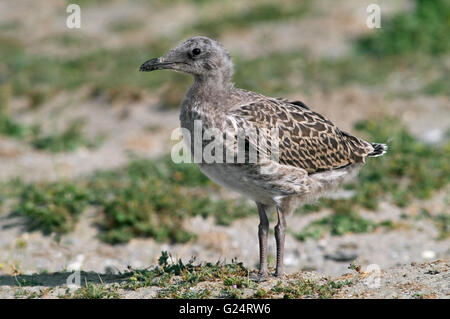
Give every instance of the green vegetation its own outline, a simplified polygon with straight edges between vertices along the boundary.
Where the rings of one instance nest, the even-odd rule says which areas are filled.
[[[286,20],[294,18],[299,18],[303,16],[308,12],[309,6],[309,1],[303,1],[301,2],[293,2],[292,5],[280,5],[277,3],[266,3],[245,7],[236,12],[225,14],[222,13],[217,17],[209,19],[205,19],[193,25],[192,29],[188,29],[188,34],[202,34],[216,39],[219,36],[225,31],[247,28],[257,23],[281,20]]]
[[[38,125],[26,126],[15,121],[10,117],[0,113],[0,135],[21,139],[30,143],[35,149],[42,150],[47,150],[54,153],[63,152],[71,152],[83,146],[90,148],[96,148],[101,142],[103,137],[99,136],[93,140],[88,139],[84,134],[82,121],[78,120],[72,121],[64,131],[45,135],[41,134],[41,127]]]
[[[34,230],[38,229],[47,234],[54,232],[59,233],[65,233],[73,229],[80,215],[86,207],[90,199],[90,195],[88,190],[72,183],[64,182],[55,182],[57,183],[35,184],[25,185],[19,197],[19,203],[13,212],[23,215],[27,218],[27,225],[30,230]]]
[[[60,133],[52,134],[53,135],[39,136],[42,134],[39,134],[31,140],[31,144],[37,149],[48,150],[55,153],[60,152],[68,152],[73,151],[83,146],[90,148],[95,148],[101,142],[101,138],[99,137],[94,141],[89,140],[83,133],[83,124],[82,120],[76,120],[71,122],[65,130]]]
[[[31,229],[41,229],[46,233],[64,233],[72,229],[82,211],[89,206],[96,206],[102,214],[97,225],[102,229],[101,238],[110,243],[125,242],[135,237],[152,237],[159,241],[185,242],[195,237],[182,227],[185,216],[213,216],[219,224],[228,225],[234,220],[254,213],[255,209],[242,202],[211,199],[208,193],[217,190],[194,165],[176,165],[166,158],[162,162],[151,160],[135,160],[121,170],[102,172],[76,180],[36,184],[14,183],[14,187],[1,187],[0,204],[9,198],[17,199],[16,213],[26,216]],[[3,62],[0,66],[0,135],[24,140],[35,148],[55,152],[69,152],[83,146],[94,147],[99,141],[86,138],[80,121],[71,122],[62,132],[43,134],[39,125],[26,125],[15,120],[9,109],[11,98],[26,97],[31,111],[59,92],[76,90],[84,86],[90,88],[90,98],[104,97],[109,101],[117,100],[134,101],[142,98],[144,90],[159,91],[161,104],[167,107],[177,106],[192,80],[186,76],[162,71],[157,76],[147,76],[138,72],[139,64],[152,57],[160,56],[173,46],[174,39],[149,36],[148,42],[135,46],[113,49],[91,49],[77,55],[55,56],[32,53],[21,41],[6,35],[8,30],[20,27],[18,21],[0,25],[0,58]],[[392,18],[383,20],[383,27],[356,41],[354,50],[348,55],[335,58],[318,58],[305,51],[273,52],[250,58],[236,57],[236,85],[270,95],[285,95],[299,89],[306,92],[311,88],[327,90],[351,84],[381,86],[392,73],[420,77],[424,82],[418,93],[449,94],[448,71],[444,63],[450,46],[446,40],[449,29],[448,0],[427,1],[417,0],[411,12],[401,12]],[[346,200],[321,200],[316,204],[300,208],[304,213],[330,207],[336,214],[314,222],[299,233],[297,238],[320,237],[327,231],[337,235],[349,232],[368,232],[379,227],[390,227],[388,222],[376,223],[358,216],[357,211],[362,207],[375,210],[380,200],[389,200],[400,207],[406,207],[414,198],[427,199],[436,191],[448,185],[450,173],[448,158],[450,154],[449,144],[433,147],[416,140],[395,118],[382,118],[359,123],[356,128],[371,141],[384,142],[392,140],[388,154],[383,158],[370,159],[359,175],[358,182],[347,186],[356,196]],[[280,5],[269,2],[252,4],[242,10],[220,4],[222,9],[204,16],[183,28],[182,34],[199,33],[217,37],[229,31],[244,30],[261,23],[300,18],[310,10],[310,2],[283,1]],[[44,41],[67,47],[90,46],[95,39],[86,36],[61,33],[46,37]],[[141,22],[125,19],[108,24],[109,31],[118,33],[136,30],[142,27]],[[435,224],[446,234],[446,214]],[[211,4],[204,0],[189,0],[203,9]],[[164,8],[166,2],[156,1],[155,11]],[[404,92],[388,86],[385,94]],[[96,5],[104,5],[105,0],[97,0]],[[83,1],[81,5],[87,5],[92,1]]]
[[[415,0],[413,12],[403,12],[395,16],[384,24],[381,30],[359,40],[358,47],[363,51],[378,56],[412,54],[423,53],[431,56],[445,54],[450,50],[450,43],[447,38],[450,33],[450,26],[448,22],[450,18],[450,2],[447,0],[436,0],[432,1],[422,0]]]
[[[417,61],[413,59],[394,58],[378,60],[370,56],[358,55],[346,56],[338,58],[323,58],[319,59],[303,51],[296,50],[288,52],[276,52],[250,59],[243,59],[236,57],[235,61],[237,65],[234,80],[237,86],[250,90],[263,93],[267,95],[284,95],[299,89],[306,91],[319,87],[324,90],[330,90],[355,83],[367,85],[381,85],[393,70],[403,70],[414,67],[415,70],[421,70],[429,67],[428,61],[424,59]],[[286,79],[284,82],[279,79]]]
[[[346,186],[347,189],[353,190],[355,194],[352,198],[343,200],[322,199],[316,205],[315,209],[322,207],[329,207],[333,209],[335,214],[313,222],[295,235],[299,239],[304,240],[309,237],[317,239],[323,236],[326,231],[334,235],[340,235],[351,232],[358,233],[372,231],[378,227],[392,227],[393,225],[387,221],[376,223],[356,215],[359,207],[375,210],[381,200],[388,200],[400,207],[407,207],[414,198],[427,199],[435,192],[447,186],[450,181],[450,146],[449,142],[442,146],[430,146],[413,137],[398,119],[387,117],[357,123],[355,128],[366,136],[369,141],[385,142],[389,141],[389,150],[385,156],[373,159],[368,159],[368,163],[361,169],[357,181]]]
[[[0,136],[5,136],[24,140],[30,143],[34,148],[42,150],[48,150],[52,152],[64,152],[73,151],[82,146],[93,148],[97,146],[101,141],[101,137],[99,137],[94,141],[89,140],[84,134],[83,129],[84,125],[82,119],[73,120],[69,123],[67,128],[61,133],[58,132],[48,135],[43,136],[40,125],[24,125],[14,120],[10,115],[9,106],[11,95],[11,87],[9,84],[0,85]]]
[[[80,288],[76,290],[73,296],[73,298],[78,299],[103,299],[107,298],[108,299],[113,298],[111,299],[116,299],[120,297],[116,290],[115,292],[114,287],[107,287],[100,285],[96,285],[89,283],[87,283],[85,287]]]
[[[58,92],[64,90],[72,90],[85,86],[89,86],[94,96],[102,95],[111,100],[120,99],[136,100],[140,99],[144,90],[154,90],[161,87],[163,83],[175,83],[174,88],[183,87],[172,94],[173,88],[169,88],[163,92],[163,104],[170,106],[178,104],[191,81],[189,77],[181,75],[174,75],[169,72],[161,72],[158,77],[144,75],[138,72],[139,64],[150,58],[160,56],[173,46],[173,40],[161,38],[150,38],[149,42],[142,45],[112,50],[100,49],[76,56],[59,57],[37,55],[28,53],[25,49],[25,45],[18,40],[0,35],[0,45],[2,49],[0,56],[3,64],[0,68],[0,85],[7,84],[11,86],[13,96],[28,96],[31,104],[41,104]],[[302,15],[307,8],[306,4],[297,4],[281,6],[267,3],[252,6],[251,9],[225,15],[220,19],[205,20],[190,28],[197,33],[214,33],[231,27],[244,27],[257,22],[277,20]],[[88,42],[93,40],[65,34],[57,34],[53,40],[64,46],[79,46],[81,41]],[[117,32],[140,27],[137,21],[116,21],[109,26]],[[110,76],[118,73],[122,76]]]
[[[242,263],[233,262],[228,264],[218,262],[214,264],[208,262],[206,263],[194,264],[194,259],[185,264],[180,259],[177,261],[172,261],[170,255],[163,251],[157,266],[149,270],[132,270],[127,282],[122,286],[126,289],[131,289],[135,290],[143,287],[154,286],[163,288],[158,295],[159,298],[204,298],[210,295],[209,290],[192,291],[191,288],[201,282],[208,281],[223,281],[226,287],[231,286],[227,283],[231,281],[242,282],[247,282],[246,286],[250,285],[248,279],[249,271],[244,267]],[[176,275],[181,279],[175,280]]]
[[[316,282],[312,280],[298,280],[295,282],[291,282],[283,285],[282,281],[278,281],[277,285],[272,288],[272,292],[279,294],[283,294],[283,299],[295,299],[305,297],[327,298],[331,298],[342,287],[351,285],[353,283],[347,280],[345,281],[331,281],[327,280],[326,282],[321,284]]]
[[[65,294],[61,294],[57,297],[64,299],[117,299],[121,297],[117,291],[117,286],[108,286],[101,284],[85,283],[84,287],[79,288],[72,293],[69,288],[66,290]]]
[[[42,285],[42,283],[31,277],[32,278],[18,278],[16,275],[15,277],[16,285],[20,287],[29,286],[38,286]]]
[[[88,205],[95,205],[103,215],[98,224],[101,230],[100,239],[110,243],[126,242],[135,237],[152,237],[159,241],[187,242],[195,236],[183,228],[183,221],[186,216],[213,216],[219,224],[228,225],[234,220],[255,213],[255,209],[241,201],[214,200],[209,195],[217,189],[199,170],[195,164],[174,164],[168,156],[158,160],[135,159],[122,169],[101,172],[78,180],[36,184],[25,184],[17,181],[9,186],[10,192],[2,196],[20,199],[14,212],[26,216],[31,229],[40,229],[45,233],[64,233],[72,230],[80,215]],[[327,232],[336,235],[351,233],[371,232],[378,227],[394,227],[388,220],[377,224],[356,214],[359,207],[375,210],[380,200],[389,200],[401,208],[407,206],[413,198],[426,199],[449,183],[450,167],[448,160],[450,153],[450,146],[429,146],[413,137],[396,119],[386,117],[379,120],[372,120],[358,123],[356,128],[372,141],[384,142],[391,139],[389,151],[386,156],[370,160],[361,171],[357,182],[345,186],[356,193],[352,198],[339,200],[323,199],[316,204],[303,207],[302,212],[315,211],[323,207],[331,207],[335,214],[313,222],[295,236],[304,241],[307,237],[320,238]],[[445,223],[449,220],[444,216],[438,225],[446,233]]]
[[[77,33],[73,33],[61,32],[62,33],[57,33],[47,37],[42,40],[44,43],[48,42],[66,48],[71,48],[75,49],[86,48],[95,43],[94,39],[86,35],[81,35]]]
[[[40,125],[24,125],[14,120],[10,115],[9,105],[11,97],[11,85],[5,84],[0,87],[0,136],[5,136],[20,139],[29,142],[34,148],[42,150],[48,150],[52,152],[64,152],[73,151],[82,146],[93,148],[99,145],[103,138],[99,137],[92,141],[85,136],[83,130],[84,124],[82,119],[78,119],[71,121],[63,132],[58,132],[47,135],[42,134]]]
[[[112,275],[105,283],[100,276],[96,277],[85,278],[85,282],[83,286],[75,290],[67,288],[64,293],[59,293],[56,297],[66,299],[99,299],[120,298],[124,291],[137,291],[142,288],[152,288],[150,293],[153,297],[175,299],[173,298],[194,299],[219,298],[331,298],[341,289],[354,283],[349,280],[333,280],[325,278],[315,280],[301,278],[300,274],[287,275],[283,281],[267,282],[269,286],[264,288],[259,284],[250,280],[250,271],[241,263],[234,260],[230,263],[220,262],[213,263],[209,262],[197,262],[193,259],[184,264],[180,259],[174,261],[170,254],[164,251],[159,258],[158,264],[146,269],[130,269],[118,275]],[[38,292],[26,287],[40,284],[36,282],[26,282],[21,275],[16,281],[17,289],[16,298],[41,298],[51,292],[52,288],[42,289]]]
[[[0,23],[0,31],[15,31],[21,28],[22,27],[22,23],[18,20],[13,20],[11,21],[5,21]]]
[[[76,4],[80,5],[82,8],[89,5],[96,6],[98,6],[108,2],[111,2],[111,0],[77,0]],[[72,0],[67,0],[66,3],[68,5],[74,3]]]
[[[290,79],[297,78],[302,78],[302,72],[303,60],[306,56],[301,52],[294,52],[292,53],[274,53],[248,60],[242,59],[238,57],[235,58],[236,68],[236,72],[234,78],[235,83],[239,87],[258,92],[262,92],[267,95],[274,94],[281,94],[293,91],[293,87],[289,86],[291,81],[280,81],[281,78]]]
[[[378,200],[390,194],[394,203],[401,207],[407,206],[413,198],[425,199],[430,198],[431,194],[447,185],[450,181],[450,163],[448,159],[450,155],[450,142],[440,146],[432,146],[420,141],[411,135],[398,119],[386,117],[382,119],[364,121],[357,124],[355,129],[366,134],[371,141],[383,142],[390,141],[388,155],[374,159],[369,159],[367,166],[362,169],[359,178],[359,186],[353,185],[353,189],[358,191],[354,201],[363,206],[372,209],[376,208]]]
[[[225,224],[234,219],[254,213],[254,209],[243,203],[236,201],[212,200],[207,192],[214,191],[208,180],[198,169],[194,164],[174,164],[169,156],[159,161],[143,160],[135,160],[122,171],[100,173],[89,182],[89,186],[98,195],[96,204],[100,205],[105,216],[100,225],[104,232],[102,237],[105,241],[113,243],[125,242],[134,237],[152,237],[159,241],[185,242],[193,238],[192,234],[184,230],[182,222],[185,217],[199,215],[205,217],[214,215],[218,223]],[[203,187],[201,192],[199,187]]]
[[[419,93],[450,95],[449,86],[446,81],[449,71],[445,61],[445,56],[450,50],[450,43],[447,39],[450,32],[450,26],[448,22],[450,18],[450,2],[446,0],[429,1],[425,0],[415,0],[412,12],[403,12],[396,15],[391,19],[384,21],[382,28],[358,40],[356,44],[358,55],[362,55],[365,60],[375,62],[380,68],[372,73],[375,78],[378,74],[385,75],[390,74],[389,70],[411,70],[423,79],[427,79]],[[356,66],[365,68],[365,64],[358,62]]]
[[[431,1],[417,1],[414,11],[401,13],[390,20],[383,20],[384,27],[357,41],[355,52],[348,56],[336,58],[316,58],[300,51],[272,53],[247,60],[237,58],[236,81],[239,86],[269,94],[284,94],[299,88],[298,81],[280,81],[280,79],[308,79],[300,84],[302,90],[307,90],[314,86],[328,89],[352,83],[372,85],[382,85],[393,71],[411,72],[425,80],[422,91],[428,94],[449,94],[448,85],[443,84],[448,76],[442,57],[448,50],[448,41],[443,40],[449,35],[447,0]],[[60,57],[42,56],[28,53],[20,41],[0,34],[0,59],[4,62],[0,68],[0,86],[7,84],[11,86],[13,96],[28,96],[32,105],[42,103],[61,90],[72,90],[89,85],[94,96],[102,95],[111,100],[120,99],[136,100],[141,98],[143,91],[161,88],[163,83],[171,83],[161,92],[162,104],[169,106],[178,105],[191,80],[186,76],[162,72],[157,77],[144,75],[137,72],[139,64],[152,57],[159,56],[173,46],[173,39],[161,38],[149,38],[149,42],[138,46],[108,50],[100,49],[76,56]],[[298,18],[309,11],[310,2],[287,2],[281,5],[268,2],[251,6],[243,10],[220,13],[220,17],[205,19],[186,27],[186,34],[202,34],[216,37],[226,30],[242,30],[256,23]],[[123,20],[114,22],[110,26],[116,33],[140,28],[140,22]],[[80,41],[88,43],[93,40],[60,34],[54,37],[61,45],[80,45]],[[286,82],[294,83],[295,87],[286,87]],[[122,76],[110,76],[118,73]]]
[[[355,213],[351,212],[351,213],[342,214],[336,213],[318,220],[312,222],[298,233],[296,234],[296,238],[302,241],[306,240],[308,238],[318,239],[322,238],[324,234],[329,233],[333,235],[342,235],[350,233],[365,233],[373,231],[377,225],[373,222],[359,216]]]
[[[24,215],[27,219],[30,229],[40,229],[45,233],[65,233],[72,230],[80,215],[88,205],[96,205],[103,215],[98,224],[102,231],[100,237],[105,241],[111,243],[125,242],[135,237],[152,237],[159,241],[186,242],[193,238],[193,234],[186,231],[182,225],[185,216],[214,216],[219,224],[228,224],[234,219],[256,213],[255,209],[240,201],[212,200],[208,195],[215,188],[193,163],[176,165],[167,157],[160,160],[148,160],[136,159],[124,168],[120,170],[100,172],[91,177],[70,182],[64,181],[35,184],[24,184],[16,183],[17,187],[22,187],[15,213]]]
[[[34,291],[31,292],[23,288],[20,288],[15,292],[14,297],[17,299],[31,299],[40,298],[41,296],[41,294]]]
[[[125,289],[131,289],[135,290],[144,287],[155,286],[160,288],[157,298],[208,298],[212,296],[210,289],[194,289],[199,283],[208,282],[216,284],[215,290],[220,290],[219,298],[240,298],[244,297],[255,298],[269,298],[277,296],[287,298],[301,298],[305,297],[330,298],[343,287],[351,285],[352,281],[332,281],[327,279],[316,282],[312,280],[299,279],[285,281],[284,286],[280,280],[271,290],[265,290],[249,279],[249,270],[244,267],[242,263],[233,262],[229,264],[221,263],[196,263],[192,260],[185,264],[180,260],[172,261],[168,252],[162,252],[158,265],[149,270],[133,270],[127,275],[131,275],[122,286]]]
[[[448,84],[446,80],[450,77],[450,69],[445,69],[444,67],[443,74],[438,77],[434,80],[430,81],[424,88],[423,86],[422,92],[429,95],[450,95],[449,85]]]
[[[29,134],[29,128],[25,126],[18,123],[11,118],[9,114],[10,112],[9,107],[12,91],[11,86],[6,84],[0,85],[0,135],[12,137],[21,138]]]
[[[450,45],[446,40],[450,32],[449,21],[450,4],[448,0],[429,1],[423,0],[416,0],[413,12],[401,12],[390,20],[383,20],[383,27],[356,41],[354,50],[350,55],[334,58],[317,58],[305,52],[297,51],[272,53],[245,61],[238,60],[235,79],[238,85],[248,89],[263,92],[267,94],[282,94],[291,92],[300,85],[304,91],[316,87],[328,90],[354,83],[373,86],[382,86],[393,72],[403,73],[405,77],[419,77],[424,81],[423,86],[417,93],[450,95],[449,86],[446,81],[449,72],[445,60],[445,54],[449,51]],[[414,94],[408,87],[394,89],[388,86],[382,87],[397,94],[407,93]],[[294,87],[286,86],[286,83],[293,83]],[[297,79],[306,79],[299,84]],[[291,81],[282,81],[278,79],[291,79]],[[220,22],[215,28],[220,28]]]
[[[437,227],[439,233],[437,239],[440,240],[444,240],[450,238],[450,214],[448,213],[431,214],[428,210],[422,208],[417,216],[414,216],[414,219],[419,220],[427,219],[432,221],[436,226],[436,229]],[[403,218],[407,219],[412,217],[413,216],[403,215]]]
[[[144,26],[144,22],[133,19],[121,19],[123,20],[114,21],[108,25],[108,28],[112,31],[117,33],[128,32],[138,30]]]
[[[304,51],[296,50],[288,52],[275,52],[250,59],[235,57],[236,69],[234,80],[239,87],[263,93],[267,95],[280,95],[288,94],[296,90],[307,92],[316,87],[328,91],[354,84],[370,86],[380,86],[387,92],[395,95],[421,93],[450,95],[449,87],[445,80],[448,75],[448,68],[444,67],[445,62],[443,58],[434,58],[427,56],[416,57],[412,55],[402,56],[388,56],[378,57],[360,52],[355,52],[350,55],[334,58],[318,58]],[[422,88],[418,91],[412,91],[407,86],[394,88],[386,85],[390,75],[395,72],[404,76],[419,77],[425,81]],[[284,82],[279,79],[286,79]]]
[[[86,85],[90,86],[94,95],[102,94],[111,99],[117,98],[138,99],[143,89],[156,88],[165,82],[159,78],[144,76],[138,72],[139,64],[154,56],[159,56],[171,45],[161,39],[140,47],[112,50],[105,50],[101,49],[84,55],[73,57],[61,57],[39,56],[27,53],[23,44],[13,39],[0,37],[0,45],[3,49],[0,53],[0,57],[4,64],[0,68],[0,85],[11,85],[13,96],[29,96],[29,94],[39,94],[40,103],[61,90],[72,90]],[[168,76],[168,72],[161,72],[162,76]],[[111,74],[121,74],[121,76],[111,76]]]
[[[0,114],[0,135],[18,138],[22,138],[28,135],[30,135],[29,134],[31,130],[27,127],[18,123],[6,115]]]
[[[439,235],[438,239],[446,239],[450,238],[450,214],[446,213],[441,213],[434,218],[435,221],[439,230]]]
[[[251,39],[243,57],[233,51],[236,86],[273,96],[284,96],[335,91],[343,87],[356,86],[396,100],[417,95],[450,95],[448,54],[450,50],[450,2],[446,0],[412,0],[413,8],[382,19],[382,28],[370,31],[355,41],[350,51],[329,52],[324,56],[299,44],[288,51],[274,46],[262,31],[273,27],[277,34],[309,15],[324,14],[322,6],[310,1],[281,0],[275,3],[271,0],[238,2],[197,0],[143,1],[135,3],[130,14],[139,5],[151,14],[177,17],[186,8],[189,14],[167,28],[145,20],[118,16],[122,3],[112,0],[78,0],[83,10],[90,10],[95,17],[101,10],[105,28],[84,30],[60,31],[43,28],[37,37],[22,38],[31,31],[19,18],[7,17],[0,27],[0,139],[15,139],[31,147],[18,149],[19,154],[33,148],[45,152],[70,152],[83,147],[94,148],[102,141],[102,137],[88,138],[81,120],[69,121],[48,108],[61,98],[91,99],[89,103],[107,105],[133,106],[148,94],[158,94],[158,106],[176,109],[192,81],[191,76],[163,71],[153,75],[138,72],[139,65],[148,59],[162,55],[185,37],[201,34],[229,42],[232,37]],[[111,244],[124,243],[134,238],[151,238],[161,242],[184,243],[195,239],[195,234],[185,227],[185,221],[193,216],[212,217],[219,225],[229,225],[236,220],[257,213],[254,205],[245,200],[222,200],[218,188],[193,164],[174,164],[168,156],[157,159],[132,159],[123,167],[73,179],[50,182],[26,182],[27,176],[0,183],[0,213],[10,212],[24,220],[27,231],[38,231],[58,236],[73,231],[86,209],[95,212],[95,224],[99,229],[99,239]],[[389,143],[389,151],[384,157],[369,159],[355,182],[344,187],[355,195],[346,199],[324,199],[297,209],[298,214],[307,214],[325,209],[331,213],[318,218],[293,234],[298,240],[318,239],[327,234],[338,236],[351,233],[366,233],[397,228],[397,221],[373,219],[358,213],[362,210],[378,210],[380,203],[396,205],[402,209],[414,204],[402,214],[408,226],[435,225],[435,240],[448,240],[450,236],[450,214],[443,208],[416,211],[415,206],[435,207],[423,201],[448,188],[450,179],[450,130],[442,144],[430,146],[411,135],[398,118],[383,116],[357,123],[354,132],[370,141]],[[249,269],[237,261],[216,263],[174,260],[167,252],[163,252],[156,267],[145,269],[134,269],[102,279],[96,274],[86,275],[84,286],[75,290],[59,290],[61,298],[120,298],[122,291],[142,289],[159,298],[332,298],[343,288],[353,284],[350,280],[305,279],[304,275],[289,275],[281,281],[258,284],[251,281]],[[17,298],[43,298],[55,288],[37,289],[60,276],[63,284],[67,273],[52,273],[50,281],[39,274],[12,276]],[[23,122],[19,118],[33,119],[34,112],[50,111],[62,125],[60,130],[47,130],[43,123]],[[28,240],[21,237],[11,241],[12,248],[21,254],[31,248]],[[5,156],[16,156],[15,142],[11,148],[7,140]],[[360,265],[352,264],[348,268],[356,271],[363,278]],[[14,261],[13,273],[20,273],[22,267]],[[152,30],[139,42],[143,29]],[[329,17],[331,24],[340,22],[335,17]],[[269,257],[269,266],[274,264],[273,253]],[[4,265],[0,264],[0,271],[10,271]],[[131,114],[130,107],[122,113]]]

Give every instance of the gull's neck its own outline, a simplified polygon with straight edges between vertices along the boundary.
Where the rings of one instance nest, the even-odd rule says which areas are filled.
[[[206,90],[216,93],[226,92],[230,90],[233,86],[232,81],[231,83],[231,78],[220,73],[206,76],[195,76],[195,80],[193,86],[194,88]]]
[[[232,80],[232,69],[228,70],[221,69],[216,72],[207,74],[199,75],[194,75],[194,82],[190,89],[188,94],[189,94],[197,100],[199,100],[202,102],[210,102],[208,103],[219,101],[223,98],[225,98],[234,87]]]

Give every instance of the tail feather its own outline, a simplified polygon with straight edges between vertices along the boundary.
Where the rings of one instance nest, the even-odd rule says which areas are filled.
[[[371,144],[374,149],[375,150],[367,155],[370,157],[376,157],[384,155],[387,151],[388,150],[388,146],[385,144],[375,143],[371,143]]]

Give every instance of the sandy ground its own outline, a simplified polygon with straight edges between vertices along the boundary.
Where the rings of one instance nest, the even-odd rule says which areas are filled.
[[[204,261],[230,260],[235,257],[250,267],[255,267],[258,259],[257,240],[257,217],[236,220],[230,227],[218,226],[211,219],[193,218],[186,220],[186,227],[197,234],[199,240],[185,245],[160,244],[151,239],[135,239],[127,244],[112,246],[98,241],[95,223],[98,216],[94,210],[88,210],[82,217],[74,232],[63,236],[59,242],[38,232],[27,233],[24,229],[24,221],[19,217],[10,217],[7,211],[0,212],[0,298],[15,297],[16,288],[11,286],[12,275],[17,273],[30,274],[44,271],[51,274],[41,277],[46,286],[64,286],[67,270],[76,268],[110,277],[130,266],[137,268],[154,264],[162,251],[167,250],[175,257],[187,260],[193,255]],[[156,96],[151,91],[141,101],[111,104],[101,99],[88,99],[86,90],[59,94],[34,113],[22,112],[25,102],[19,99],[12,101],[12,109],[18,119],[25,122],[42,121],[48,129],[64,126],[71,118],[84,117],[89,136],[105,133],[109,138],[96,150],[82,149],[66,154],[52,154],[34,150],[24,143],[0,138],[0,181],[18,176],[31,181],[71,178],[88,174],[96,170],[117,167],[126,163],[130,151],[142,155],[154,157],[167,153],[171,147],[170,134],[178,125],[178,110],[161,110]],[[373,264],[381,268],[382,288],[369,289],[362,278],[357,284],[342,291],[339,298],[411,298],[418,294],[435,298],[449,298],[449,272],[450,244],[449,240],[436,240],[438,235],[435,225],[429,220],[405,221],[400,218],[401,210],[387,203],[382,204],[377,212],[362,212],[363,216],[375,220],[390,219],[400,225],[393,230],[382,230],[368,234],[354,234],[338,237],[328,236],[318,241],[298,242],[291,233],[287,235],[285,264],[287,273],[305,272],[313,276],[341,276],[349,272],[348,267],[352,261],[365,267]],[[293,23],[269,24],[251,28],[237,37],[231,32],[223,35],[223,42],[231,51],[247,57],[253,57],[264,52],[264,41],[274,41],[276,50],[306,49],[317,55],[332,56],[346,54],[352,39],[368,30],[360,23],[363,6],[351,1],[330,11],[331,1],[317,1],[314,10],[316,16]],[[343,129],[350,130],[355,121],[382,113],[396,114],[406,122],[415,135],[428,142],[438,142],[450,125],[450,105],[448,97],[421,96],[408,99],[385,96],[382,92],[355,85],[325,93],[314,89],[306,95],[299,93],[287,97],[304,101],[314,109],[329,117]],[[129,5],[122,1],[114,1],[105,8],[90,7],[85,10],[88,18],[82,30],[84,36],[103,40],[100,44],[107,48],[136,44],[149,34],[149,30],[158,30],[156,36],[177,34],[182,26],[196,18],[196,13],[187,4],[178,4],[170,10],[160,9],[157,14],[144,12],[138,4]],[[0,3],[0,22],[7,18],[22,23],[21,31],[13,34],[27,43],[29,51],[36,53],[77,54],[59,49],[42,40],[62,32],[58,27],[64,14],[64,1],[52,0],[41,6],[38,2],[20,1]],[[131,37],[107,33],[105,26],[110,22],[132,14],[145,24],[141,31]],[[406,214],[413,216],[418,214],[420,207],[426,207],[433,214],[444,212],[449,201],[449,190],[436,194],[430,201],[413,203],[406,210]],[[325,216],[329,211],[322,211],[316,214],[291,216],[288,221],[289,231],[296,232],[313,220]],[[409,6],[409,1],[384,1],[387,15]],[[147,297],[155,294],[148,288],[135,292],[124,292],[124,297]],[[295,42],[287,41],[296,34],[300,27],[306,36]],[[157,28],[169,15],[179,17],[162,28]],[[274,255],[275,245],[273,238],[269,243],[269,253]],[[24,12],[34,12],[26,18]]]
[[[99,275],[103,278],[125,272],[129,266],[133,268],[145,268],[155,264],[162,251],[169,251],[175,259],[180,258],[185,262],[195,255],[199,261],[230,261],[234,258],[252,269],[256,269],[258,257],[257,228],[258,221],[256,217],[240,219],[228,227],[216,225],[213,220],[198,217],[186,220],[186,227],[198,235],[198,240],[184,245],[161,244],[151,239],[135,239],[126,244],[112,246],[103,243],[96,238],[98,231],[93,224],[99,216],[88,210],[82,217],[75,231],[62,237],[59,243],[51,237],[46,237],[37,232],[29,233],[22,231],[23,221],[20,217],[11,218],[4,214],[0,216],[1,237],[0,246],[0,258],[2,265],[0,280],[0,297],[10,297],[16,293],[18,288],[10,286],[15,274],[37,274],[44,287],[65,286],[65,282],[55,285],[54,281],[62,282],[76,268]],[[450,269],[448,262],[439,264],[438,276],[431,276],[425,269],[434,268],[432,261],[449,259],[450,254],[449,240],[436,240],[438,233],[436,228],[429,220],[405,221],[400,218],[401,211],[384,203],[377,212],[363,212],[363,216],[378,221],[388,218],[398,225],[394,230],[382,230],[366,234],[351,234],[344,236],[327,236],[320,240],[297,241],[291,234],[307,224],[312,220],[322,217],[329,212],[324,211],[306,216],[293,215],[288,220],[289,233],[286,240],[285,266],[287,274],[303,273],[314,277],[327,276],[331,278],[339,278],[348,273],[350,263],[358,264],[364,269],[375,267],[380,270],[386,289],[367,289],[365,282],[346,288],[345,292],[340,293],[339,297],[372,298],[406,298],[421,294],[431,297],[446,298],[450,297],[450,292],[448,278]],[[121,297],[136,297],[149,294],[149,290],[156,294],[157,290],[148,288],[137,292],[121,291]],[[437,203],[443,203],[442,194],[438,194],[436,198],[424,205],[431,211],[440,211]],[[271,235],[269,243],[270,265],[274,266],[275,243]],[[412,216],[419,211],[419,207],[412,204],[406,213]],[[429,262],[420,269],[418,263]]]

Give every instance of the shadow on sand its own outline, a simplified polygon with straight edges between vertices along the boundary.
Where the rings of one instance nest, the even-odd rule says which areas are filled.
[[[130,275],[129,273],[121,274],[102,274],[94,272],[86,272],[80,271],[79,273],[75,272],[65,272],[45,273],[26,275],[0,275],[0,286],[15,286],[19,287],[30,286],[41,286],[52,287],[61,286],[74,283],[79,279],[79,283],[82,285],[89,283],[97,284],[102,283],[106,284],[109,283],[119,283],[125,281]]]

